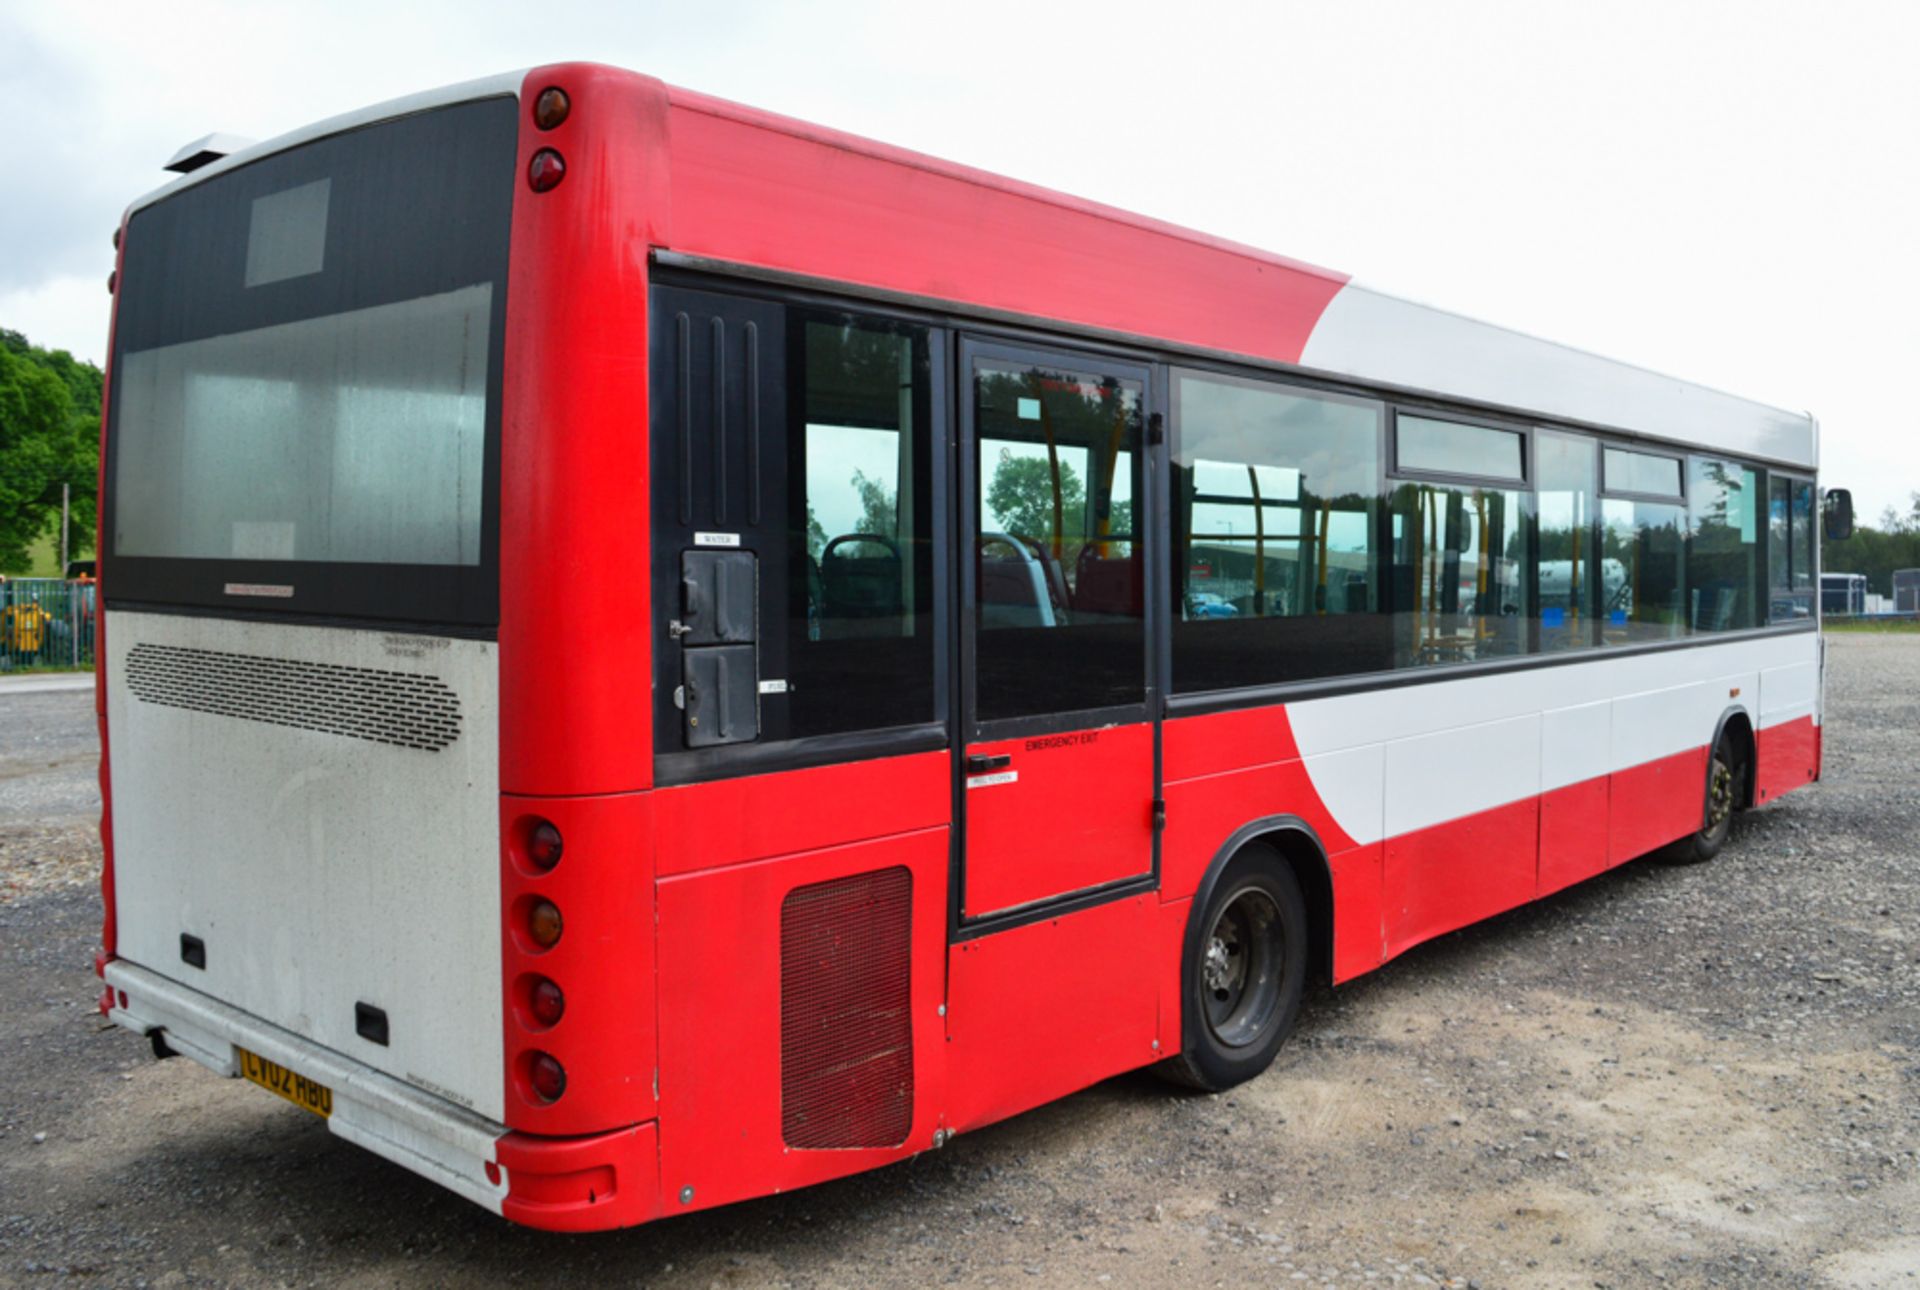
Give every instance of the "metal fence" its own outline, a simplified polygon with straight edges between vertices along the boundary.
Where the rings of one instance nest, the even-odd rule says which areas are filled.
[[[88,579],[73,581],[47,578],[0,578],[0,673],[90,667],[94,660],[96,584]]]

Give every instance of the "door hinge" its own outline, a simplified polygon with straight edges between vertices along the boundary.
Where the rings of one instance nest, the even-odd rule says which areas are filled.
[[[1147,426],[1147,443],[1152,446],[1157,446],[1163,443],[1165,439],[1164,422],[1162,414],[1156,412],[1149,415]]]
[[[1163,798],[1155,798],[1152,803],[1152,820],[1154,831],[1163,831],[1166,824],[1166,804]]]

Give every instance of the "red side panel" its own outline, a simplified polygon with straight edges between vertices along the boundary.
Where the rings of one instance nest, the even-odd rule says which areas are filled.
[[[107,649],[104,579],[109,568],[110,539],[105,530],[106,506],[102,503],[96,507],[96,584],[94,609],[95,693],[96,724],[100,742],[99,781],[102,806],[100,834],[103,857],[101,883],[103,906],[102,946],[95,964],[96,972],[104,974],[105,965],[117,956],[117,934],[108,725],[107,720]],[[108,453],[107,437],[118,299],[116,291],[109,328],[107,369],[103,378],[96,499],[106,497]],[[124,257],[128,222],[123,218],[119,231],[114,270],[115,282]],[[110,997],[103,994],[101,1012],[110,1011]]]
[[[670,1213],[786,1190],[877,1166],[932,1146],[945,1096],[944,963],[948,900],[948,830],[935,829],[664,879],[658,883],[661,1031],[660,1143],[663,1192]],[[795,888],[903,866],[911,873],[911,988],[914,1110],[905,1140],[892,1147],[825,1150],[790,1149],[783,1132],[782,1007],[782,907]],[[1151,989],[1142,994],[1151,1009]]]
[[[1165,944],[1157,897],[1149,893],[953,945],[950,954],[948,1124],[962,1132],[1017,1113],[1157,1059],[1158,996],[1163,986],[1163,969],[1147,947]]]
[[[1094,327],[1293,362],[1345,277],[906,152],[674,88],[672,174],[677,251]]]
[[[1163,752],[1166,780],[1181,780],[1225,773],[1254,766],[1298,760],[1300,756],[1285,707],[1274,705],[1171,720],[1163,725]]]
[[[1384,882],[1387,895],[1387,948],[1390,956],[1428,939],[1527,902],[1535,895],[1540,802],[1534,797],[1390,839],[1385,843]]]
[[[1618,864],[1646,854],[1702,828],[1708,748],[1702,747],[1613,773],[1611,780],[1609,815],[1609,864]]]
[[[1294,815],[1314,829],[1324,848],[1336,854],[1353,849],[1355,844],[1338,826],[1320,802],[1302,762],[1293,761],[1176,782],[1169,773],[1163,792],[1167,805],[1167,826],[1162,839],[1162,893],[1169,898],[1192,896],[1209,865],[1238,830],[1253,820],[1276,815]],[[1165,760],[1170,772],[1173,764],[1171,756]]]
[[[642,793],[576,798],[502,798],[503,987],[505,992],[506,1122],[511,1128],[537,1134],[580,1136],[653,1118],[656,1049],[651,799]],[[558,827],[565,847],[558,865],[544,874],[526,860],[525,843],[531,828],[543,818]],[[567,1074],[566,1092],[552,1104],[537,1097],[528,1081],[529,1065],[538,1051],[559,1059]],[[529,907],[540,899],[552,902],[561,912],[563,927],[559,942],[543,950],[528,938]],[[554,1026],[543,1027],[529,1010],[533,985],[541,976],[561,986],[565,1012]]]
[[[1160,905],[1155,956],[1160,977],[1157,1031],[1161,1046],[1155,1056],[1170,1056],[1180,1051],[1183,1045],[1184,980],[1184,946],[1188,920],[1191,914],[1192,900],[1184,899]]]
[[[552,1231],[587,1231],[632,1226],[660,1215],[656,1126],[646,1124],[602,1134],[571,1138],[539,1138],[511,1132],[496,1142],[496,1159],[507,1175],[508,1193],[502,1204],[503,1216],[516,1223]]]
[[[1756,736],[1757,767],[1755,781],[1755,806],[1819,778],[1820,730],[1810,717],[1803,717],[1759,730]]]
[[[1145,724],[968,745],[968,755],[1006,756],[1008,770],[969,779],[966,800],[965,916],[976,917],[1150,873],[1152,865],[1152,796],[1153,728]]]
[[[950,754],[942,751],[766,775],[743,777],[659,790],[655,796],[658,839],[658,873],[663,877],[945,825],[951,814]]]
[[[1336,985],[1378,967],[1385,960],[1384,843],[1374,843],[1334,855],[1329,861],[1334,899],[1332,973]]]
[[[1538,894],[1546,895],[1593,876],[1608,867],[1610,781],[1604,776],[1549,791],[1541,797]]]
[[[649,243],[666,241],[664,167],[667,110],[664,89],[649,78],[584,63],[537,68],[525,80],[508,292],[501,451],[500,781],[504,792],[528,794],[606,793],[646,788],[652,781],[648,713],[651,703],[647,578],[647,288]],[[548,193],[533,193],[523,178],[535,150],[557,148],[567,164],[565,179]],[[573,107],[565,123],[546,133],[531,124],[532,101],[549,84],[565,88]]]

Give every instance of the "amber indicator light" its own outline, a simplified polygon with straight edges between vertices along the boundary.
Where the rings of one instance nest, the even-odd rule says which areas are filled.
[[[566,120],[570,111],[570,100],[565,91],[557,87],[548,87],[536,97],[533,113],[535,123],[542,131],[554,129]]]
[[[551,901],[539,900],[530,908],[528,915],[528,934],[535,944],[543,948],[550,948],[560,939],[562,932],[562,920],[560,911]]]

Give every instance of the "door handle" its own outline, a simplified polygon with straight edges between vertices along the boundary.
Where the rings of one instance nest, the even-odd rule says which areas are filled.
[[[1011,762],[1010,754],[989,755],[983,754],[969,754],[966,759],[966,770],[969,775],[981,774],[1009,766]]]

